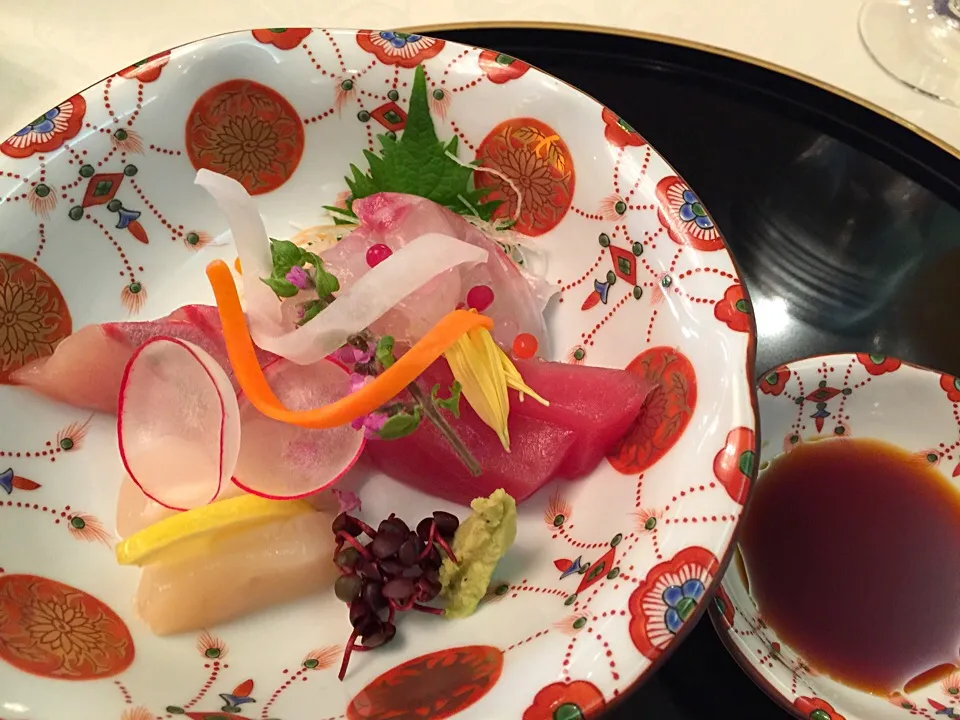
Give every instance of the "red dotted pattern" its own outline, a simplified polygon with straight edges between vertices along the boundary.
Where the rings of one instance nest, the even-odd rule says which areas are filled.
[[[126,274],[131,281],[135,281],[135,277],[132,265],[129,262],[125,253],[120,245],[112,235],[109,230],[105,225],[94,218],[91,214],[87,213],[85,217],[96,225],[110,242],[119,254],[121,260],[126,268]],[[123,276],[125,274],[122,270],[119,275]]]
[[[164,148],[160,146],[153,144],[149,144],[148,149],[155,152],[159,154],[173,156],[179,156],[183,153],[179,150],[173,150]]]
[[[605,219],[603,215],[596,213],[591,213],[583,210],[575,206],[571,206],[569,209],[577,215],[586,219],[593,220],[603,220]]]
[[[63,519],[68,523],[73,519],[74,515],[70,512],[72,507],[66,506],[61,510],[34,503],[35,504],[7,500],[4,505],[9,508],[14,507],[27,510],[34,510],[45,513],[49,513],[54,519],[54,524],[59,525]],[[5,503],[0,503],[1,508]]]
[[[309,670],[301,666],[295,673],[291,674],[289,670],[285,668],[282,672],[284,675],[288,676],[278,688],[274,690],[270,697],[263,707],[261,715],[264,718],[270,717],[268,710],[273,706],[280,696],[285,691],[298,679],[305,682],[309,679]]]
[[[525,644],[527,644],[549,633],[549,629],[545,629],[541,631],[507,647],[505,652],[508,652]]]
[[[142,189],[132,177],[129,182],[140,199],[153,214],[173,235],[172,240],[176,240],[184,236],[183,225],[175,226],[166,219],[159,211],[153,203],[149,201],[146,195]]]
[[[443,72],[443,76],[440,82],[441,86],[445,85],[448,77],[454,65],[471,53],[471,49],[466,48],[455,56],[449,63]]]
[[[623,296],[594,327],[590,332],[585,334],[581,333],[581,338],[583,338],[585,344],[590,346],[594,345],[593,338],[600,329],[605,324],[626,304],[628,300],[633,299],[632,294]]]
[[[323,75],[332,77],[332,74],[323,68],[314,55],[313,51],[312,51],[305,42],[301,47],[305,50],[309,60],[313,65],[315,69]]]
[[[330,108],[322,113],[305,119],[303,121],[304,125],[308,125],[319,122],[328,117],[332,116],[335,112],[335,108]]]
[[[65,451],[59,445],[55,445],[52,441],[45,442],[45,449],[37,451],[20,451],[0,450],[0,458],[4,457],[21,458],[32,458],[49,457],[51,463],[55,461],[55,455]]]
[[[569,543],[573,547],[579,549],[598,549],[608,547],[609,543],[600,542],[596,543],[586,543],[575,540],[569,535],[568,531],[573,529],[573,525],[561,526],[553,537],[561,537]],[[632,537],[632,533],[631,535],[626,537]]]
[[[133,701],[132,702],[132,697],[125,685],[120,681],[114,681],[114,685],[118,688],[123,698],[124,703],[127,705],[131,705]]]
[[[216,681],[221,669],[220,661],[214,661],[212,664],[208,663],[203,666],[211,670],[209,676],[202,687],[198,692],[188,703],[184,705],[184,709],[188,710],[193,707],[205,697]]]
[[[691,523],[695,524],[699,522],[707,523],[716,522],[732,522],[736,520],[739,515],[720,515],[693,517],[667,518],[663,520],[663,524],[682,524]]]
[[[658,310],[653,308],[648,324],[646,332],[646,341],[647,343],[651,342],[652,334],[657,316],[658,316]]]
[[[45,247],[46,240],[45,233],[45,225],[41,222],[38,226],[38,245],[33,257],[33,262],[37,263]]]
[[[577,279],[565,285],[562,285],[562,280],[558,280],[557,283],[561,285],[560,290],[561,293],[580,285],[590,277],[595,270],[599,267],[606,255],[606,251],[604,249],[598,256],[596,260],[588,269],[584,274]]]
[[[722,277],[734,281],[738,281],[736,276],[724,270],[718,268],[704,267],[696,267],[691,270],[685,271],[677,275],[677,280],[682,280],[694,274],[707,273],[717,274]]]
[[[347,68],[344,62],[342,52],[333,35],[329,31],[325,29],[321,31],[330,43],[334,51],[342,73],[347,73]]]
[[[115,122],[119,122],[119,120],[112,109],[109,96],[112,85],[113,78],[109,76],[104,83],[103,96],[104,106],[111,118],[113,118]]]
[[[451,127],[454,132],[460,139],[467,148],[471,151],[476,152],[476,146],[472,143],[471,143],[467,137],[463,132],[455,123],[451,121]]]

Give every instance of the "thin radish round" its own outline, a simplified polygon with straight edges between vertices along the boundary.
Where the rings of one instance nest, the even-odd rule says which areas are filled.
[[[292,499],[306,497],[327,488],[353,467],[363,450],[364,434],[349,424],[329,429],[307,429],[271,419],[261,413],[241,393],[239,403],[244,440],[234,475],[234,482],[248,492],[272,499]],[[281,358],[263,370],[276,397],[289,409],[305,410],[323,406],[340,399],[350,392],[348,371],[339,362],[324,359],[310,365],[300,365]]]
[[[120,455],[128,474],[147,497],[165,507],[176,510],[193,509],[215,500],[232,474],[239,454],[241,433],[239,408],[230,380],[223,368],[205,351],[189,342],[166,336],[158,336],[147,341],[135,351],[126,366],[120,388],[117,428]]]

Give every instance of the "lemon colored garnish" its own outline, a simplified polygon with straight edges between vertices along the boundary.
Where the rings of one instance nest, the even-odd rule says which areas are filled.
[[[118,544],[115,549],[117,561],[122,565],[147,565],[163,559],[170,559],[209,548],[218,537],[255,525],[286,518],[314,511],[310,504],[301,500],[285,501],[271,500],[252,495],[243,495],[239,497],[220,501],[180,513],[158,522],[134,534]]]
[[[509,412],[508,387],[520,393],[521,400],[527,395],[543,405],[550,405],[525,383],[514,365],[496,343],[487,329],[480,326],[465,333],[444,353],[455,379],[461,384],[462,394],[483,422],[496,432],[505,450],[510,451],[510,441],[507,423]]]

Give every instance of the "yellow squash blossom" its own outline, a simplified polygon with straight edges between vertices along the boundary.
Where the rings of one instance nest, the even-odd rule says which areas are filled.
[[[508,426],[509,406],[508,388],[519,392],[522,401],[525,395],[546,406],[550,404],[526,384],[511,361],[495,342],[486,328],[478,327],[467,332],[445,351],[444,355],[456,380],[460,383],[463,395],[482,421],[496,432],[505,450],[510,451],[510,442]]]

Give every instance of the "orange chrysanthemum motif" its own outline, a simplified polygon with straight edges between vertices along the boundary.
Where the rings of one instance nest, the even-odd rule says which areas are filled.
[[[495,211],[496,218],[511,219],[517,216],[518,202],[521,210],[514,229],[526,235],[539,236],[556,227],[570,208],[575,185],[575,176],[572,158],[568,146],[551,127],[533,118],[516,118],[505,121],[494,128],[481,143],[477,151],[477,158],[482,167],[474,173],[476,186],[490,190],[487,200],[499,199],[503,202]]]
[[[562,526],[570,520],[572,513],[572,506],[568,501],[564,500],[559,491],[557,489],[551,496],[543,515],[544,521],[550,528],[558,528]]]
[[[241,183],[252,194],[261,194],[275,189],[287,181],[298,166],[304,147],[303,123],[290,103],[273,89],[250,80],[234,79],[220,84],[205,92],[195,103],[188,117],[186,131],[188,156],[196,169],[204,168],[227,175]]]
[[[112,610],[99,600],[80,590],[52,580],[32,575],[1,575],[0,580],[0,658],[22,671],[43,677],[76,680],[90,680],[114,675],[126,669],[134,659],[133,641],[126,626]]]
[[[227,655],[228,649],[227,645],[220,639],[212,635],[208,631],[203,631],[198,638],[196,646],[198,651],[204,658],[211,659],[222,659]]]
[[[106,531],[102,523],[93,516],[85,513],[79,513],[72,516],[69,520],[68,528],[72,536],[76,539],[88,542],[100,542],[109,547],[112,545],[110,534]]]
[[[147,290],[141,282],[134,280],[124,287],[121,292],[121,302],[131,316],[139,313],[147,299]]]
[[[32,361],[52,354],[58,342],[71,333],[72,323],[66,303],[58,288],[46,273],[38,266],[24,258],[7,254],[0,254],[0,384],[7,382],[11,373]]]
[[[335,664],[340,658],[343,650],[341,646],[333,645],[311,651],[304,659],[302,663],[303,668],[310,670],[323,670],[328,668]]]

